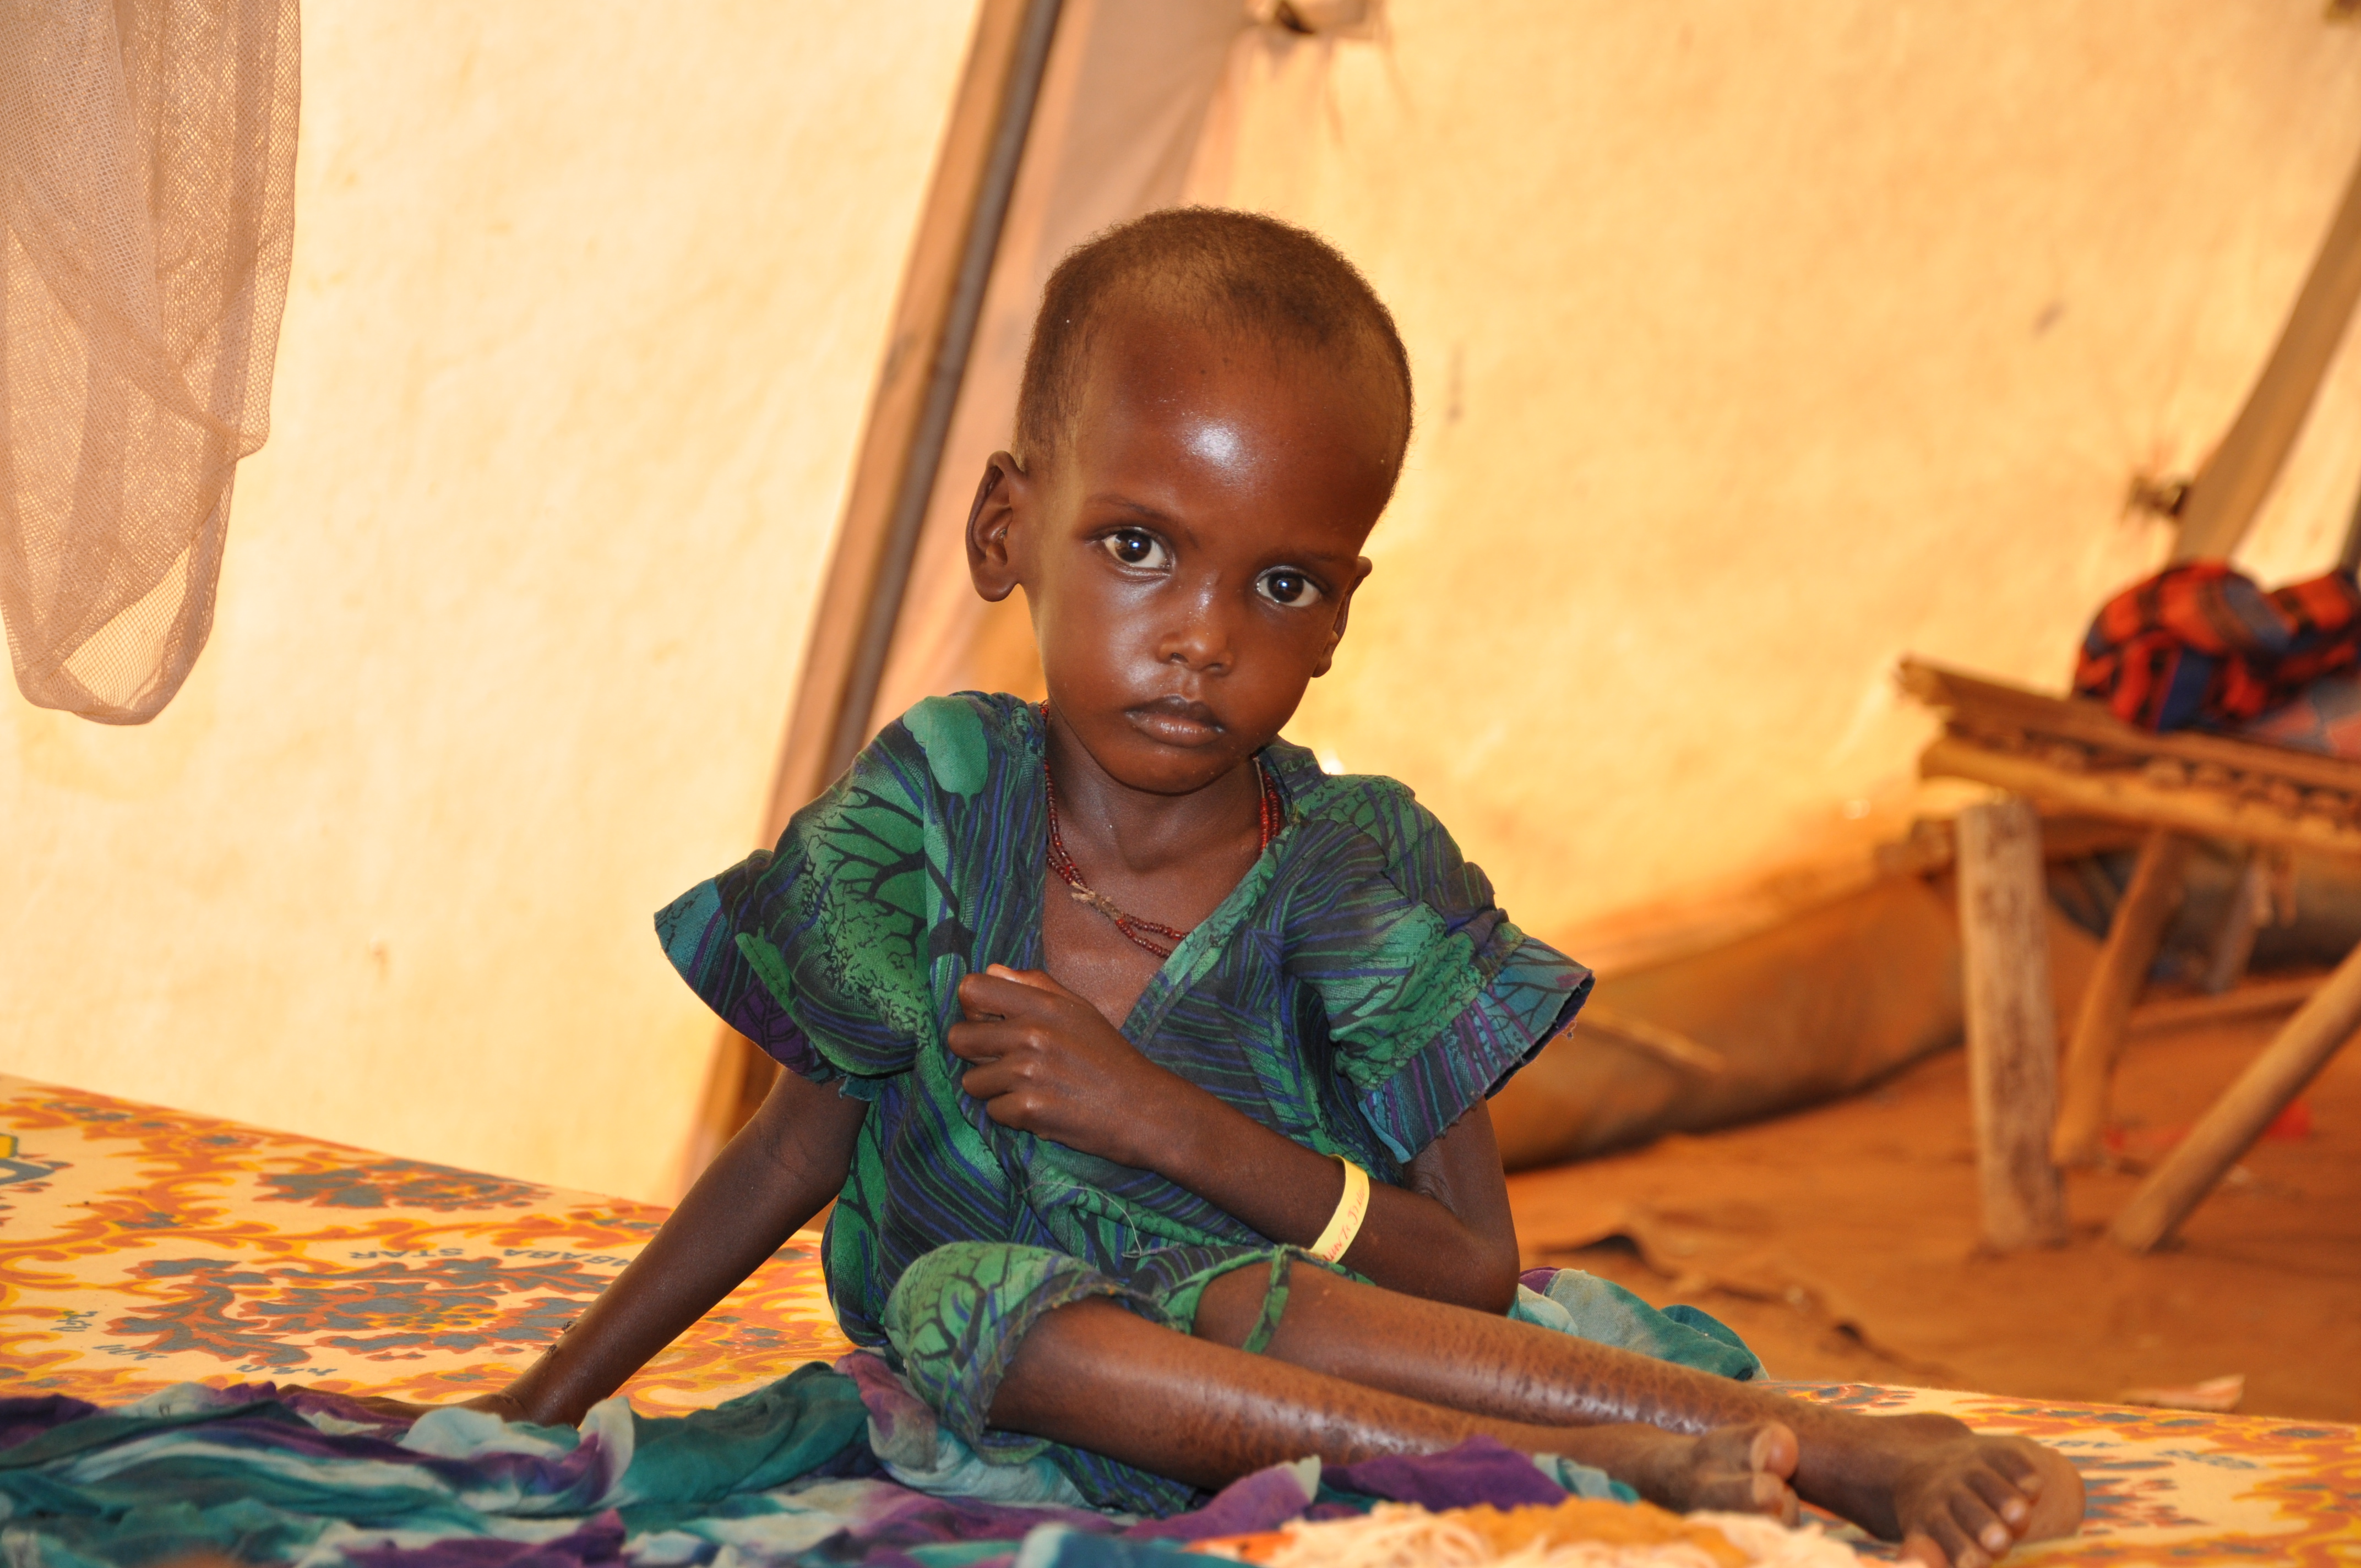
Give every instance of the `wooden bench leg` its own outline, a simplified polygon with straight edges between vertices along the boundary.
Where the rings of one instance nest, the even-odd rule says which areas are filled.
[[[2271,912],[2271,854],[2257,845],[2246,850],[2222,923],[2215,936],[2201,987],[2209,995],[2220,995],[2236,985],[2246,972],[2260,928]]]
[[[2144,842],[2131,883],[2118,906],[2080,1007],[2064,1067],[2061,1102],[2050,1146],[2051,1158],[2062,1168],[2096,1162],[2108,1115],[2111,1076],[2121,1050],[2127,1017],[2158,951],[2167,922],[2180,902],[2191,840],[2169,829],[2152,828]]]
[[[2361,1024],[2361,948],[2356,949],[2205,1113],[2184,1140],[2148,1176],[2108,1229],[2110,1239],[2136,1253],[2147,1253],[2168,1238]]]
[[[2057,1092],[2057,1043],[2047,927],[2047,900],[2038,818],[2029,801],[2008,798],[1964,810],[1957,822],[1958,864],[1965,979],[1968,1050],[1983,1231],[1987,1243],[2003,1250],[2061,1242],[2066,1236],[2062,1185],[2048,1147]]]

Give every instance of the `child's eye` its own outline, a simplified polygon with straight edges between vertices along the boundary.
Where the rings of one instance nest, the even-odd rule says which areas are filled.
[[[1123,529],[1105,538],[1102,544],[1115,559],[1126,565],[1149,569],[1160,569],[1169,564],[1169,554],[1163,543],[1146,531],[1136,529]]]
[[[1287,568],[1275,568],[1260,576],[1257,584],[1257,591],[1265,598],[1283,606],[1298,608],[1318,603],[1323,596],[1320,589],[1301,572]]]

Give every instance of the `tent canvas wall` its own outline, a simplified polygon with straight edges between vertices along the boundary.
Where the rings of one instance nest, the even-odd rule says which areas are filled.
[[[269,444],[242,466],[214,640],[176,702],[144,729],[104,729],[6,696],[0,718],[0,856],[13,888],[0,916],[0,1068],[459,1165],[634,1195],[668,1193],[713,1033],[654,948],[653,909],[749,848],[916,213],[965,46],[971,6],[960,4],[312,7],[307,17],[295,258]]]
[[[1894,700],[1886,672],[1905,649],[2054,686],[2091,607],[2162,556],[2167,532],[2123,506],[2132,475],[2187,472],[2227,424],[2281,322],[2361,142],[2361,37],[2303,0],[1968,8],[1815,1],[1784,8],[1391,0],[1360,24],[1307,38],[1213,4],[1072,0],[939,492],[962,510],[1035,282],[1064,244],[1125,211],[1172,199],[1222,200],[1307,222],[1359,260],[1400,317],[1421,387],[1422,427],[1343,655],[1291,731],[1348,769],[1401,775],[1451,824],[1523,925],[1609,963],[1843,880],[1920,802],[1910,764],[1927,723]],[[21,888],[0,926],[0,1068],[468,1165],[640,1195],[666,1191],[713,1033],[649,937],[650,910],[750,849],[895,291],[973,12],[949,5],[373,14],[317,9],[308,21],[294,289],[282,343],[273,437],[241,482],[214,642],[176,705],[146,729],[102,730],[14,703],[0,733],[0,847]],[[2268,578],[2326,564],[2361,476],[2361,356],[2346,348],[2245,556]],[[969,609],[956,562],[923,554],[881,708],[930,689],[1027,680],[1022,622]]]
[[[1277,212],[1331,236],[1368,271],[1401,319],[1422,396],[1420,439],[1370,553],[1379,565],[1338,673],[1315,687],[1291,733],[1346,766],[1411,780],[1493,874],[1517,917],[1610,968],[1754,924],[1866,875],[1866,850],[1929,801],[1911,766],[1928,723],[1896,699],[1890,672],[1910,649],[2058,686],[2099,598],[2162,561],[2169,529],[2124,505],[2131,479],[2189,474],[2229,423],[2279,330],[2361,147],[2361,37],[2300,3],[2241,11],[2098,4],[2037,13],[1832,5],[1751,16],[1723,6],[1492,5],[1482,14],[1400,2],[1317,35],[1237,26],[1233,6],[1073,5],[1059,62],[1084,103],[1159,105],[1134,119],[1129,170],[1083,129],[1049,123],[1026,179],[1060,191],[1014,217],[999,283],[1010,304],[971,376],[878,722],[926,692],[1032,680],[1020,605],[984,611],[968,591],[955,541],[984,454],[1005,438],[1027,300],[1061,250],[1115,215],[1180,198]],[[2241,558],[2270,579],[2331,564],[2361,475],[2361,353],[2344,353]],[[1212,97],[1190,158],[1167,152],[1182,79]],[[1206,21],[1227,16],[1233,41],[1213,64]]]

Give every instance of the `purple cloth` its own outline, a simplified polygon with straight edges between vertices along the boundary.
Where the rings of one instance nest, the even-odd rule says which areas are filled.
[[[1569,1494],[1542,1473],[1530,1457],[1480,1434],[1445,1452],[1422,1456],[1385,1456],[1328,1470],[1324,1478],[1334,1488],[1418,1505],[1435,1510],[1487,1504],[1501,1508],[1562,1503]]]
[[[54,1394],[37,1397],[0,1398],[0,1452],[14,1447],[66,1422],[98,1413],[99,1408],[85,1401]]]
[[[1191,1541],[1268,1531],[1303,1515],[1311,1500],[1294,1466],[1280,1464],[1254,1473],[1225,1486],[1206,1505],[1195,1510],[1137,1525],[1122,1533],[1128,1538]]]
[[[871,1440],[880,1453],[902,1463],[925,1462],[934,1450],[937,1423],[934,1412],[881,1355],[872,1351],[855,1350],[833,1363],[834,1370],[852,1378],[871,1424]]]

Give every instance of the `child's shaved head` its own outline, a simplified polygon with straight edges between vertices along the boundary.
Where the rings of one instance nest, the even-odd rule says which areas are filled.
[[[1399,395],[1390,472],[1397,475],[1411,426],[1412,394],[1407,356],[1390,313],[1356,268],[1332,246],[1307,231],[1262,214],[1195,206],[1160,211],[1108,230],[1065,257],[1048,282],[1024,368],[1011,454],[1029,470],[1059,455],[1082,405],[1093,338],[1111,306],[1137,305],[1220,337],[1231,336],[1314,357],[1339,373],[1374,378]]]

